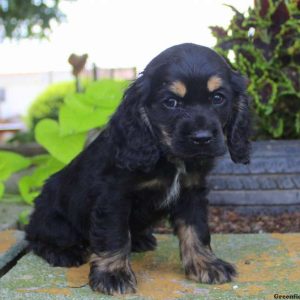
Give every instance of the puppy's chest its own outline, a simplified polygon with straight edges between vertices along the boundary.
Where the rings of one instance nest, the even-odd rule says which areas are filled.
[[[159,172],[156,176],[141,181],[137,186],[137,190],[142,191],[150,197],[151,193],[152,193],[159,197],[158,202],[160,202],[160,207],[166,207],[178,199],[181,193],[185,189],[194,188],[203,185],[203,180],[199,171],[195,170],[191,170],[187,169],[185,163],[182,161],[176,161],[172,171],[165,172]]]

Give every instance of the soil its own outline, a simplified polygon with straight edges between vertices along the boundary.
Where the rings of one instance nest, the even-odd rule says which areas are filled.
[[[273,215],[248,215],[240,214],[234,211],[225,208],[219,207],[210,207],[210,213],[209,218],[210,228],[212,233],[275,233],[273,232],[283,233],[300,232],[300,212],[286,213],[279,214]]]
[[[247,215],[236,212],[224,207],[209,207],[209,224],[211,233],[283,233],[300,232],[300,212],[286,213],[271,215]],[[166,225],[166,222],[162,222],[156,227],[155,231],[158,233],[171,233],[172,231],[169,225]]]

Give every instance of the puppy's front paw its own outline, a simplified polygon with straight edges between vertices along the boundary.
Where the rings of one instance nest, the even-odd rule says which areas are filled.
[[[126,269],[121,269],[113,271],[100,271],[96,269],[91,269],[89,277],[89,283],[92,289],[92,290],[100,292],[107,294],[112,295],[116,293],[122,294],[131,293],[136,293],[136,279],[133,271],[129,268]]]
[[[228,282],[232,281],[237,274],[235,267],[229,263],[217,258],[209,262],[205,262],[201,261],[201,263],[196,261],[192,262],[185,267],[185,271],[187,276],[191,279],[202,283],[215,284],[219,284]]]

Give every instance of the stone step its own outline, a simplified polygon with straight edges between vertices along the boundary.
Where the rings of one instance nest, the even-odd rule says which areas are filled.
[[[17,203],[9,202],[9,200],[7,199],[3,199],[8,202],[3,202],[5,201],[0,202],[0,231],[3,230],[7,229],[16,228],[19,216],[23,211],[28,211],[32,209],[33,208],[28,205],[26,205],[22,203]],[[14,197],[19,200],[19,196]]]
[[[137,277],[138,285],[137,294],[111,297],[91,291],[87,283],[89,266],[85,265],[78,268],[69,268],[51,267],[40,258],[32,254],[28,254],[18,261],[16,266],[0,279],[0,299],[20,300],[28,299],[57,300],[68,299],[73,300],[132,299],[141,300],[151,299],[155,300],[188,299],[274,299],[274,294],[294,294],[299,292],[300,272],[300,234],[241,234],[237,235],[230,234],[226,235],[212,235],[212,246],[219,257],[236,264],[239,274],[235,282],[219,285],[213,285],[199,284],[185,279],[178,255],[178,242],[175,237],[167,235],[157,235],[158,241],[158,247],[157,251],[132,255],[132,265]]]
[[[5,230],[0,232],[0,276],[5,272],[10,265],[25,249],[27,245],[27,243],[24,239],[24,232],[16,230]],[[1,291],[0,293],[0,300],[1,298]]]

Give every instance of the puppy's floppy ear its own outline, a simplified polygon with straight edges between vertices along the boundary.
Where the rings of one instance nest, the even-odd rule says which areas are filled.
[[[246,92],[247,84],[246,79],[236,72],[232,70],[231,78],[231,82],[232,88],[234,92],[234,100],[231,115],[226,127],[227,131],[227,142],[231,158],[233,162],[246,164],[250,162],[250,142],[249,140],[251,132],[251,119],[249,105],[249,99]]]
[[[150,93],[150,80],[146,75],[142,75],[131,84],[125,93],[123,100],[117,111],[112,118],[110,124],[110,129],[116,148],[116,162],[119,167],[131,170],[136,170],[149,171],[155,164],[159,158],[160,154],[156,140],[153,134],[152,127],[149,120],[146,109],[144,104]]]

